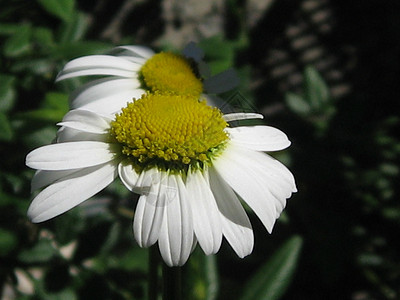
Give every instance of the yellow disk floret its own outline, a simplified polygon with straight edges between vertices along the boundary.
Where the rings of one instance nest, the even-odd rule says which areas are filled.
[[[203,85],[201,79],[197,77],[190,61],[183,56],[167,52],[161,52],[151,57],[142,67],[140,71],[140,77],[146,88],[153,92],[170,93],[184,95],[192,95],[199,96],[203,90]]]
[[[181,171],[187,170],[189,166],[196,168],[210,163],[212,158],[222,149],[228,137],[224,130],[227,124],[222,117],[222,113],[216,108],[208,106],[204,101],[198,101],[196,97],[187,95],[155,94],[144,94],[140,99],[128,104],[111,124],[111,134],[122,147],[122,153],[130,158],[137,170],[155,166],[164,169]]]

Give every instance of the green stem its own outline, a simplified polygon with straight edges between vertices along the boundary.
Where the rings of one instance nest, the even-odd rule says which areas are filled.
[[[148,299],[151,300],[156,300],[158,299],[158,295],[159,279],[158,272],[160,261],[158,250],[156,246],[152,246],[149,250],[149,255],[148,286]]]
[[[182,283],[181,267],[169,267],[163,263],[163,300],[182,300],[182,286],[181,281]]]

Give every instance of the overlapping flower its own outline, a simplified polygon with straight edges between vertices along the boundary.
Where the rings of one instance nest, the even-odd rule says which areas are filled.
[[[116,113],[130,101],[138,98],[147,91],[153,92],[157,91],[180,94],[197,94],[207,98],[211,95],[218,94],[230,90],[238,85],[238,78],[231,69],[215,75],[211,75],[208,65],[203,61],[204,53],[193,43],[189,43],[182,52],[182,54],[176,54],[169,52],[154,53],[151,49],[141,46],[121,46],[116,48],[108,55],[92,55],[75,59],[67,63],[57,77],[57,81],[84,76],[101,76],[102,78],[93,80],[74,91],[71,97],[71,108],[80,109],[90,110],[99,113]]]
[[[285,166],[264,152],[283,150],[291,144],[283,131],[267,126],[250,126],[230,127],[229,122],[237,120],[263,117],[254,113],[242,113],[224,114],[217,108],[207,105],[203,82],[198,75],[183,56],[153,56],[142,48],[124,47],[128,51],[136,50],[137,55],[126,60],[132,62],[129,67],[140,64],[131,74],[127,66],[109,64],[107,74],[117,76],[90,83],[79,92],[73,101],[74,109],[67,113],[60,125],[57,143],[39,148],[28,154],[25,164],[37,170],[32,182],[32,190],[44,188],[34,199],[27,213],[33,222],[42,222],[63,213],[98,193],[119,177],[128,190],[140,194],[135,213],[133,226],[135,239],[142,248],[158,243],[163,260],[170,266],[184,265],[197,242],[206,254],[213,254],[219,250],[223,236],[241,258],[251,253],[253,246],[253,235],[250,222],[240,202],[244,200],[260,219],[270,233],[287,200],[296,189],[293,175]],[[141,86],[146,86],[147,92],[137,89],[140,96],[131,101],[123,92],[115,98],[118,104],[109,104],[114,100],[112,92],[103,95],[99,92],[108,84],[121,83],[128,79],[121,79],[123,73],[132,80],[136,78],[132,74],[139,74],[147,79],[136,77]],[[94,61],[90,64],[98,67],[86,69],[81,61],[76,71],[68,64],[60,75],[61,79],[71,76],[89,75],[100,71],[100,63]],[[163,64],[169,59],[177,59],[184,63],[172,62],[174,66],[181,66],[184,79],[176,75],[168,80],[163,77],[172,70],[166,70],[171,63]],[[151,75],[146,70],[146,59],[151,62],[150,71],[161,70]],[[88,97],[92,88],[96,97]]]

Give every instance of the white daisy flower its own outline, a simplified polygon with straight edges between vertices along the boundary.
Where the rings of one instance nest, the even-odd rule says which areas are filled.
[[[135,239],[141,247],[149,247],[157,242],[164,261],[170,266],[179,266],[185,264],[197,241],[206,255],[217,253],[224,236],[240,258],[251,253],[253,248],[253,235],[252,228],[241,202],[246,202],[270,232],[292,193],[297,191],[293,175],[285,166],[264,152],[283,150],[291,144],[283,131],[267,126],[246,126],[230,128],[227,122],[243,119],[262,118],[259,114],[239,113],[223,115],[218,109],[210,106],[193,95],[153,94],[148,93],[128,105],[115,115],[101,115],[82,109],[70,111],[59,124],[58,143],[38,148],[27,155],[26,165],[37,170],[32,182],[32,190],[44,188],[34,199],[29,208],[28,215],[33,222],[42,222],[61,214],[91,197],[109,185],[118,175],[127,189],[141,195],[136,207],[133,225]]]
[[[207,64],[203,61],[204,53],[193,43],[188,43],[181,55],[168,52],[154,53],[151,49],[140,46],[121,46],[116,48],[108,55],[93,55],[77,58],[67,63],[58,75],[56,80],[59,81],[71,78],[91,75],[106,76],[102,78],[91,81],[74,91],[71,98],[71,109],[84,109],[99,113],[111,114],[119,112],[121,108],[126,106],[127,101],[138,98],[147,91],[154,92],[182,94],[190,94],[205,97],[209,94],[218,94],[232,89],[239,84],[239,80],[234,70],[227,70],[212,77]]]

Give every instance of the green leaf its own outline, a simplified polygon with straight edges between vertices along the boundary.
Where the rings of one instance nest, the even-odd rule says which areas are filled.
[[[295,113],[299,115],[307,115],[311,113],[311,108],[309,104],[299,95],[292,93],[287,93],[285,96],[285,100],[288,107]]]
[[[58,18],[66,22],[69,22],[72,18],[74,13],[74,9],[75,1],[73,0],[38,0],[39,4],[49,13]]]
[[[12,139],[13,135],[13,133],[11,125],[7,117],[4,113],[0,112],[0,141],[9,141]]]
[[[319,110],[330,100],[329,91],[328,87],[323,79],[316,69],[310,66],[307,66],[304,72],[305,86],[305,97],[309,102],[309,103],[314,109]]]
[[[54,44],[54,40],[53,33],[50,29],[43,27],[38,27],[40,28],[35,28],[33,32],[33,37],[36,43],[38,43],[41,48],[47,49],[47,47],[52,47]]]
[[[45,95],[44,103],[43,104],[43,108],[47,108],[51,109],[60,110],[63,114],[67,112],[69,108],[68,99],[68,95],[63,93],[54,92],[50,92]]]
[[[14,105],[16,94],[15,88],[14,87],[15,77],[13,76],[8,75],[4,74],[0,74],[0,100],[1,98],[0,105],[0,111],[3,112],[9,111]]]
[[[77,13],[74,13],[69,23],[63,23],[60,28],[60,35],[59,39],[61,44],[77,41],[81,40],[84,36],[87,30],[88,26],[88,19],[86,15],[80,12],[75,12]]]
[[[10,69],[11,71],[16,73],[19,72],[25,72],[29,74],[32,73],[30,74],[40,75],[47,78],[48,79],[53,79],[54,66],[54,62],[48,58],[46,57],[47,58],[31,59],[33,58],[25,59],[20,59],[14,63],[13,64]]]
[[[5,41],[4,48],[4,54],[9,57],[16,57],[21,56],[28,53],[31,49],[31,41],[32,31],[30,26],[28,25],[21,25],[18,31]]]
[[[302,238],[298,236],[294,236],[284,243],[262,267],[259,270],[246,286],[243,296],[240,300],[276,300],[283,296],[291,281],[293,274],[296,269],[297,263],[302,245]]]

